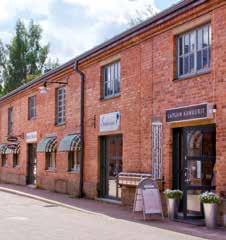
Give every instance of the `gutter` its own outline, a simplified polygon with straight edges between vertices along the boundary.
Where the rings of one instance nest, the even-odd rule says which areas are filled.
[[[84,186],[84,90],[85,74],[79,69],[78,65],[78,61],[77,60],[74,62],[74,66],[73,68],[75,72],[77,72],[80,76],[81,85],[80,86],[80,131],[81,147],[81,151],[80,168],[80,173],[79,192],[79,196],[80,198],[84,197],[83,184]]]

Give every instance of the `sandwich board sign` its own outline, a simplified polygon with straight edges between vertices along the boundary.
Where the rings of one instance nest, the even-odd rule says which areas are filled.
[[[146,219],[146,215],[149,214],[159,214],[163,217],[162,205],[161,200],[160,194],[157,182],[154,180],[150,178],[146,178],[142,180],[141,180],[137,187],[134,201],[133,212],[143,212],[144,219]]]

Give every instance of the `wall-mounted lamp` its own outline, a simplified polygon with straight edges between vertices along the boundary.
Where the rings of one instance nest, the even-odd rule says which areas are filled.
[[[40,86],[39,89],[41,94],[47,94],[49,89],[48,86],[48,85],[52,84],[67,85],[68,85],[68,81],[69,77],[65,80],[67,81],[53,81],[49,82],[45,81],[43,84],[43,86]]]

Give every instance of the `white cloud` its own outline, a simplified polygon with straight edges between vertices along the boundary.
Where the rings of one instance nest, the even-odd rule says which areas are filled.
[[[51,47],[50,52],[51,56],[59,59],[61,63],[72,58],[95,45],[100,43],[113,36],[121,31],[126,29],[129,17],[136,15],[137,10],[140,11],[151,5],[156,12],[157,10],[154,0],[0,0],[0,37],[4,41],[8,41],[12,35],[12,25],[11,29],[1,28],[2,24],[5,23],[7,27],[10,23],[14,25],[17,18],[21,18],[26,22],[31,18],[36,19],[43,29],[43,42],[49,42]]]

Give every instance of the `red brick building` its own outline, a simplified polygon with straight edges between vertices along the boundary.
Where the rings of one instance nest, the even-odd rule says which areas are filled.
[[[84,193],[87,197],[93,198],[97,197],[118,199],[127,204],[133,201],[135,187],[125,181],[119,186],[117,177],[120,172],[131,174],[134,180],[134,174],[151,174],[162,182],[162,187],[178,188],[184,191],[184,198],[180,209],[182,216],[194,218],[202,216],[202,210],[199,200],[200,193],[209,189],[224,194],[226,190],[226,178],[225,163],[226,150],[225,95],[224,87],[226,83],[226,2],[222,0],[185,0],[135,27],[72,60],[55,70],[1,98],[0,103],[1,122],[0,120],[2,162],[0,170],[1,181],[22,184],[34,183],[39,187],[74,194]],[[16,136],[20,142],[8,147],[7,135]],[[29,163],[29,159],[35,159],[37,153],[37,168],[34,172]],[[49,89],[47,94],[40,94],[40,88],[46,82]],[[30,121],[28,112],[35,115]],[[31,141],[38,145],[37,150],[35,145],[31,146]],[[37,98],[28,100],[32,96]],[[15,163],[18,155],[18,164]]]

